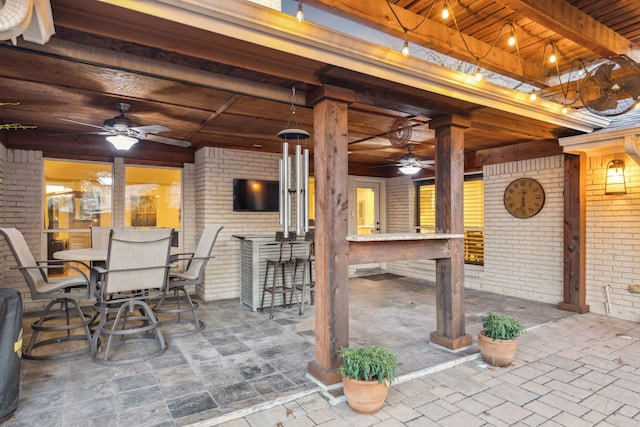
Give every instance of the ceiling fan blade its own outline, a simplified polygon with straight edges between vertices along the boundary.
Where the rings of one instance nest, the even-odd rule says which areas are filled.
[[[103,126],[96,125],[83,122],[75,120],[59,117],[57,117],[57,119],[73,123],[82,125],[96,128],[101,129],[103,129]]]
[[[131,130],[135,132],[137,132],[141,134],[150,134],[170,131],[171,129],[165,126],[156,124],[156,125],[135,126],[128,128]]]
[[[82,135],[99,135],[103,136],[114,135],[114,133],[110,132],[103,131],[101,132],[68,132],[48,134],[48,136],[63,136]]]
[[[148,140],[161,143],[182,147],[190,147],[191,143],[187,141],[178,139],[172,138],[151,134],[144,134],[146,135],[141,135],[141,139]]]

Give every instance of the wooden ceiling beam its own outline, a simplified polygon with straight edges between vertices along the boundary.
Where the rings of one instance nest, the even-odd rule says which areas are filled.
[[[518,56],[476,39],[466,36],[466,46],[457,31],[438,22],[430,19],[420,25],[424,17],[416,14],[401,7],[390,5],[400,21],[405,28],[417,28],[407,34],[408,40],[419,45],[429,48],[448,56],[474,64],[477,62],[477,58],[490,51],[491,53],[482,60],[481,67],[518,80],[523,80],[522,76],[534,76],[537,83],[546,86],[550,84],[546,76],[539,75],[540,65],[521,60]],[[386,1],[356,0],[305,0],[305,2],[334,14],[342,16],[400,38],[404,38],[404,32],[398,23]]]
[[[640,63],[640,46],[634,45],[631,41],[595,20],[566,1],[548,0],[496,0],[497,2],[530,19],[560,35],[603,56],[609,56],[619,54],[625,54],[635,61]],[[604,2],[603,7],[607,6]]]

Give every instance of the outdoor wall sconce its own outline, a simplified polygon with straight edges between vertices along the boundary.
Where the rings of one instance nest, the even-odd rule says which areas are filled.
[[[626,194],[626,185],[624,172],[625,164],[623,160],[612,160],[608,162],[605,183],[605,195],[621,195]]]

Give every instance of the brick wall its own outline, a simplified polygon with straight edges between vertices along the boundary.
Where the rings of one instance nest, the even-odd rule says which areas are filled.
[[[4,226],[5,222],[5,203],[4,199],[5,177],[6,162],[8,151],[6,147],[2,144],[0,144],[0,225]],[[0,287],[5,283],[5,268],[7,264],[8,256],[11,256],[8,246],[1,236],[0,239]]]
[[[586,269],[587,301],[591,311],[602,314],[610,314],[616,317],[636,321],[640,321],[640,294],[629,292],[629,285],[640,284],[640,255],[638,255],[638,242],[640,238],[640,223],[638,213],[640,209],[640,167],[624,153],[595,156],[587,158],[587,204]],[[607,162],[615,158],[625,160],[625,173],[627,188],[627,195],[604,195],[604,186]],[[609,287],[610,305],[611,312],[607,313],[605,287]]]
[[[206,147],[196,152],[195,173],[195,202],[198,233],[203,224],[223,224],[224,228],[218,238],[214,251],[215,258],[207,264],[205,285],[199,291],[199,295],[206,301],[231,298],[239,298],[240,284],[240,241],[232,236],[237,235],[275,234],[281,227],[278,223],[278,212],[233,212],[233,178],[274,180],[278,180],[278,160],[282,157],[277,154],[266,154],[244,151]]]
[[[43,184],[43,164],[41,152],[9,149],[6,153],[6,161],[4,165],[3,197],[4,211],[4,217],[2,223],[4,227],[16,227],[22,232],[36,259],[43,259],[37,255],[40,254],[43,239],[41,231],[43,227],[42,216]],[[13,257],[7,245],[3,240],[3,266],[4,274],[3,287],[18,289],[22,293],[25,311],[41,310],[46,303],[36,302],[31,300],[27,284],[19,272],[10,268],[17,266]]]
[[[483,280],[473,286],[487,291],[551,303],[559,303],[562,299],[563,279],[563,200],[564,174],[563,155],[484,167],[485,199],[485,259]],[[510,182],[519,177],[535,178],[545,190],[545,205],[537,215],[528,219],[518,219],[509,214],[503,206],[503,192]]]
[[[415,215],[415,190],[410,176],[405,175],[386,180],[386,207],[387,229],[387,233],[404,233],[416,231],[414,230],[415,223],[414,219]]]

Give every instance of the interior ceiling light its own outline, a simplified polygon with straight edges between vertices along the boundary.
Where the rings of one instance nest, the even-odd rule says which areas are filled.
[[[129,150],[132,146],[138,142],[138,139],[130,136],[118,134],[119,135],[108,136],[106,139],[115,146],[116,149],[123,151]]]
[[[296,15],[296,17],[299,23],[301,23],[304,19],[304,14],[302,8],[302,4],[301,0],[298,0],[298,5]]]
[[[534,102],[537,98],[537,93],[535,89],[531,91],[530,96],[530,101]]]

